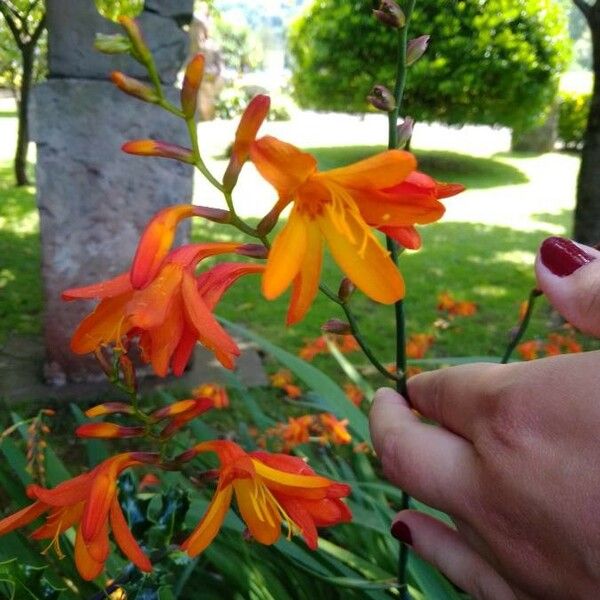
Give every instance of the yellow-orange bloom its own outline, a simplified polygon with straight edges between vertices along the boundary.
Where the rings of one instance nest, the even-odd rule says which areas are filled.
[[[142,570],[148,572],[152,570],[152,565],[137,543],[130,531],[117,498],[117,478],[122,471],[130,467],[144,463],[155,463],[159,456],[150,453],[132,452],[111,457],[89,472],[64,482],[52,489],[46,489],[36,485],[28,485],[27,494],[35,503],[0,521],[0,536],[30,523],[47,512],[46,522],[32,533],[32,539],[49,539],[58,550],[58,536],[75,525],[76,531],[74,556],[77,569],[84,580],[92,580],[101,573],[109,553],[109,523],[115,541],[127,558]]]
[[[273,137],[264,137],[251,144],[250,156],[261,175],[276,188],[280,199],[265,220],[270,221],[290,202],[294,203],[288,222],[274,242],[263,278],[263,293],[267,299],[275,299],[293,283],[293,292],[287,319],[288,325],[301,320],[310,306],[318,290],[323,254],[323,239],[327,243],[334,259],[354,284],[373,300],[387,304],[393,303],[404,296],[404,281],[388,254],[369,227],[409,227],[417,223],[428,223],[439,220],[445,209],[436,199],[423,195],[405,197],[393,190],[417,168],[413,154],[398,150],[390,150],[346,167],[320,172],[313,156]]]
[[[250,535],[260,543],[268,545],[275,543],[280,536],[282,522],[286,524],[289,534],[301,533],[310,549],[316,549],[318,541],[317,527],[351,521],[351,513],[341,499],[350,493],[350,487],[319,476],[301,459],[281,454],[271,454],[260,451],[247,453],[235,443],[224,440],[200,443],[191,451],[191,455],[203,452],[216,452],[220,462],[217,490],[203,518],[193,532],[182,544],[182,548],[192,557],[203,551],[218,534],[235,493],[239,511],[248,528]]]
[[[360,406],[364,398],[364,394],[360,388],[354,384],[350,383],[344,383],[344,391],[347,398],[356,406]]]
[[[435,339],[433,335],[422,333],[412,334],[407,341],[406,346],[406,354],[409,359],[419,359],[424,358],[427,352],[433,343]]]
[[[349,444],[352,439],[350,433],[347,431],[348,419],[338,420],[332,413],[324,413],[319,416],[320,423],[324,429],[321,437],[323,442],[328,442],[335,445],[342,445]]]

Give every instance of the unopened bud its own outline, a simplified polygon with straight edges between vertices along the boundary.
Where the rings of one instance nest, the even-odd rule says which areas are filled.
[[[126,32],[131,44],[130,50],[133,57],[141,63],[146,64],[152,60],[152,55],[143,38],[141,30],[135,20],[127,16],[119,16],[119,22]]]
[[[412,118],[407,116],[404,120],[402,124],[397,127],[397,132],[398,148],[404,148],[411,138],[413,133],[415,122]]]
[[[240,246],[235,250],[236,254],[253,258],[262,259],[266,259],[268,255],[268,249],[264,245],[260,244],[252,244],[244,244]]]
[[[94,47],[100,52],[108,54],[122,54],[131,52],[132,48],[130,40],[125,36],[121,34],[104,34],[98,33],[95,38]]]
[[[347,302],[351,297],[356,289],[356,287],[352,281],[348,278],[344,277],[340,283],[338,291],[338,298],[343,302]]]
[[[85,415],[90,418],[112,414],[133,414],[134,412],[133,406],[122,402],[107,402],[95,406],[85,411]]]
[[[396,105],[394,97],[392,93],[384,86],[379,84],[374,86],[367,98],[371,105],[380,110],[390,112],[394,110]]]
[[[170,418],[186,412],[194,408],[197,402],[193,399],[187,399],[185,400],[178,401],[160,409],[155,410],[151,415],[151,418],[158,421],[166,418]]]
[[[222,224],[226,224],[230,223],[231,219],[231,213],[227,210],[209,207],[201,206],[194,206],[194,216],[198,216],[214,222]]]
[[[129,390],[133,392],[137,391],[137,381],[135,367],[133,363],[129,357],[125,354],[121,354],[119,357],[119,365],[121,369],[123,376],[124,383]]]
[[[181,105],[184,116],[188,119],[193,118],[196,112],[198,95],[204,72],[205,59],[203,54],[196,54],[187,66],[181,91]]]
[[[78,427],[75,432],[78,437],[85,438],[99,438],[104,439],[141,437],[144,433],[144,428],[139,426],[133,427],[128,427],[122,426],[112,423],[88,423]]]
[[[269,234],[276,225],[280,215],[282,208],[277,203],[270,212],[262,218],[257,227],[257,231],[261,236],[265,236]]]
[[[401,28],[405,26],[406,22],[406,18],[404,13],[397,3],[393,0],[381,0],[379,8],[377,10],[373,10],[373,14],[377,20],[388,26],[396,28]]]
[[[338,334],[341,335],[348,334],[352,333],[352,329],[349,323],[338,319],[330,319],[325,323],[321,326],[321,330],[326,333]]]
[[[406,56],[406,65],[409,66],[413,64],[422,57],[427,49],[429,43],[430,37],[429,35],[424,35],[417,38],[413,39],[408,42]]]
[[[150,103],[156,103],[159,99],[159,98],[155,91],[147,85],[136,79],[117,71],[111,72],[111,80],[119,89],[129,95]]]
[[[141,156],[149,156],[167,158],[190,164],[194,163],[194,156],[192,150],[178,145],[160,141],[145,139],[147,140],[135,140],[127,142],[122,146],[122,150],[126,153]]]

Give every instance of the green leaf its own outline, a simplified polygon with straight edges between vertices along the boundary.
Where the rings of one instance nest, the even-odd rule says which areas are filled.
[[[418,585],[427,600],[465,600],[446,579],[446,578],[430,565],[424,561],[412,552],[409,554],[408,567],[410,574]]]
[[[238,334],[257,343],[260,347],[289,369],[310,388],[321,397],[323,404],[338,417],[348,419],[349,425],[358,441],[365,441],[369,439],[369,431],[367,418],[361,411],[348,400],[343,391],[334,381],[319,370],[301,359],[242,326],[228,321],[224,319],[220,319],[229,329]]]
[[[374,394],[374,390],[367,381],[357,370],[354,366],[340,351],[337,346],[328,339],[327,340],[327,345],[330,353],[338,363],[348,377],[363,393],[370,403],[371,402]]]

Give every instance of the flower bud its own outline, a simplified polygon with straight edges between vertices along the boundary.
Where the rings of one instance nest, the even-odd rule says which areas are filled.
[[[135,367],[132,361],[126,354],[119,355],[119,365],[121,369],[123,376],[124,383],[130,391],[137,391],[137,381]]]
[[[371,105],[380,110],[390,112],[394,110],[396,105],[393,93],[384,86],[379,84],[374,86],[371,92],[367,98]]]
[[[398,148],[404,148],[411,138],[413,133],[415,122],[411,117],[407,116],[404,120],[402,124],[397,127],[397,132]]]
[[[222,224],[226,224],[230,223],[231,219],[231,213],[227,210],[209,207],[201,206],[194,206],[194,216],[198,216],[214,222]]]
[[[122,16],[118,18],[120,24],[125,30],[130,42],[130,51],[132,56],[142,64],[147,64],[152,61],[152,55],[144,40],[139,26],[135,20],[127,16]]]
[[[144,433],[144,428],[139,426],[131,427],[122,426],[112,423],[88,423],[78,427],[75,432],[78,437],[85,438],[99,438],[104,439],[141,437]]]
[[[95,38],[94,47],[100,52],[108,54],[119,54],[130,53],[132,49],[131,43],[127,37],[121,34],[104,34],[98,33]]]
[[[147,139],[145,140],[135,140],[125,143],[122,147],[123,152],[140,156],[150,156],[174,159],[184,163],[193,164],[194,158],[192,150],[185,148],[181,146],[161,141]]]
[[[187,66],[181,91],[181,105],[184,116],[188,119],[193,118],[196,112],[198,95],[204,72],[205,59],[203,54],[196,54]]]
[[[427,49],[429,43],[430,37],[429,35],[424,35],[417,38],[413,39],[408,42],[406,56],[406,65],[409,66],[413,64],[422,57]]]
[[[121,414],[133,414],[134,410],[132,406],[128,404],[120,402],[107,402],[95,406],[85,411],[85,415],[90,418],[120,413]]]
[[[155,410],[151,415],[151,418],[158,421],[167,418],[171,418],[178,415],[193,409],[196,405],[196,401],[193,399],[188,399],[184,400],[178,401],[160,409]]]
[[[321,330],[326,333],[338,334],[341,335],[353,333],[350,324],[344,321],[337,319],[330,319],[325,323],[321,326]]]
[[[345,276],[340,283],[338,291],[338,298],[343,302],[347,302],[351,297],[356,289],[356,287],[350,279]]]
[[[396,28],[401,28],[405,26],[406,22],[406,18],[404,13],[397,3],[393,0],[381,0],[379,9],[372,11],[375,18],[385,25]]]
[[[159,98],[155,91],[147,85],[136,79],[117,71],[112,72],[110,77],[113,83],[122,91],[129,95],[150,103],[156,103]]]
[[[260,244],[249,244],[244,244],[238,247],[235,252],[236,254],[253,258],[262,259],[266,259],[268,255],[268,249],[264,245]]]

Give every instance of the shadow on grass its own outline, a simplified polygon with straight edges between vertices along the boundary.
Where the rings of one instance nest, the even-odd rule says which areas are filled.
[[[442,181],[447,181],[461,183],[471,189],[483,189],[507,185],[523,184],[529,181],[526,175],[515,167],[493,158],[483,158],[445,151],[418,150],[413,150],[419,162],[419,169]],[[306,150],[315,156],[321,170],[326,170],[349,164],[385,150],[384,146],[349,146],[345,147],[328,147],[310,148]]]
[[[34,187],[14,187],[12,165],[5,163],[0,166],[0,341],[11,333],[34,334],[40,332],[42,303],[39,226]]]

